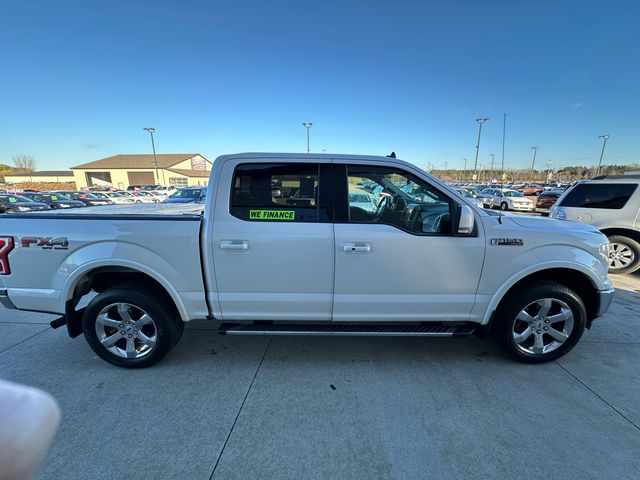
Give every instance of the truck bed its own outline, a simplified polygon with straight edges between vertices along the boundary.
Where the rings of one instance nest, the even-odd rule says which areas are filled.
[[[8,256],[11,274],[0,276],[0,289],[6,289],[9,298],[17,308],[63,314],[66,302],[76,286],[84,277],[102,269],[139,271],[161,284],[171,294],[184,320],[206,317],[208,313],[201,269],[200,233],[203,205],[193,204],[139,204],[134,206],[118,205],[4,215],[0,216],[0,236],[13,236],[15,246]]]

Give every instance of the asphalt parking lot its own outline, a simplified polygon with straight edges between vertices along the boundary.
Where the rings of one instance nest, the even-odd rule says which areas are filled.
[[[205,321],[189,325],[180,344],[163,362],[150,369],[135,371],[114,368],[94,355],[82,338],[70,340],[63,329],[50,330],[47,316],[0,311],[0,377],[44,389],[58,398],[64,419],[38,477],[45,479],[125,478],[130,479],[190,478],[199,479],[333,478],[348,479],[426,478],[441,479],[497,478],[640,479],[640,275],[613,278],[618,290],[611,311],[599,320],[571,353],[557,362],[536,366],[513,363],[491,344],[472,337],[457,340],[368,338],[218,337]]]

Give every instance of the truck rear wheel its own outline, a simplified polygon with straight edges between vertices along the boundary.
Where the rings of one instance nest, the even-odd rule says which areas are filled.
[[[609,273],[616,274],[628,274],[640,269],[640,243],[628,237],[617,235],[613,235],[608,237],[611,245],[611,249],[609,253]]]
[[[128,368],[141,368],[151,366],[163,358],[175,345],[179,339],[184,328],[184,324],[178,317],[173,306],[153,292],[133,286],[128,287],[122,286],[108,289],[94,297],[88,305],[83,316],[83,333],[90,346],[99,357],[116,366]]]
[[[555,282],[543,282],[538,285],[525,287],[509,296],[499,308],[493,327],[494,336],[506,351],[516,360],[527,363],[542,363],[557,359],[567,353],[577,344],[585,329],[587,317],[585,305],[575,292],[563,285]]]

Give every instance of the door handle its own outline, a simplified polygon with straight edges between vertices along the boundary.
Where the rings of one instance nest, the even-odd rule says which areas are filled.
[[[348,253],[371,253],[371,243],[365,243],[359,242],[357,243],[346,243],[342,244],[342,248],[343,252]]]
[[[250,248],[247,241],[224,240],[220,242],[220,249],[227,251],[246,251]]]

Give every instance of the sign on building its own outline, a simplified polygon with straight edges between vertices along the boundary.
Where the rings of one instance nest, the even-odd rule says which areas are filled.
[[[198,170],[202,171],[206,170],[206,162],[204,159],[195,157],[191,159],[191,166],[192,170]]]

